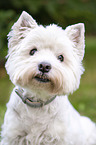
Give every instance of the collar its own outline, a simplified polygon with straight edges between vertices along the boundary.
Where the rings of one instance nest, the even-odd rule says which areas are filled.
[[[16,87],[15,91],[18,96],[22,99],[23,103],[24,103],[31,107],[36,108],[42,107],[52,102],[56,97],[57,96],[55,96],[50,99],[46,101],[38,100],[36,101],[31,98],[27,97],[29,96],[25,96],[23,95],[24,91],[24,90],[20,88],[17,89]]]

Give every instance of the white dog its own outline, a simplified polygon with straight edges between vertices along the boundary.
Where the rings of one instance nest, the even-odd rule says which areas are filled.
[[[14,89],[11,95],[9,103],[7,105],[7,110],[5,116],[4,123],[2,127],[1,138],[1,145],[96,145],[96,124],[86,117],[81,116],[72,106],[68,100],[67,94],[72,93],[79,87],[81,75],[82,75],[84,70],[82,64],[84,53],[84,24],[81,23],[69,26],[64,30],[62,28],[55,25],[51,25],[44,27],[42,25],[38,25],[35,21],[30,15],[23,11],[18,21],[13,25],[12,30],[9,34],[9,42],[8,46],[9,48],[6,65],[6,70],[9,75],[11,80],[16,87]]]

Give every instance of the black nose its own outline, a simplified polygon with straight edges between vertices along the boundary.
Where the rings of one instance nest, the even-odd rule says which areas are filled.
[[[46,62],[41,62],[38,66],[39,71],[41,71],[43,73],[48,73],[51,69],[51,64]]]

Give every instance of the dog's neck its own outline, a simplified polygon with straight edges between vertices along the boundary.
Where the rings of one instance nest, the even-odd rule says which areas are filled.
[[[52,97],[46,101],[44,101],[40,99],[34,99],[34,96],[30,96],[30,94],[29,93],[25,93],[27,92],[23,90],[25,89],[17,88],[19,89],[15,89],[16,94],[21,98],[24,103],[31,107],[36,108],[43,107],[41,106],[47,105],[53,101],[56,97],[57,96]]]

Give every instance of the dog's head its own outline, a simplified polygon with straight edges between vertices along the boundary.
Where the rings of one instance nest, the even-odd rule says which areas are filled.
[[[11,80],[15,85],[19,85],[24,88],[26,88],[38,94],[43,93],[47,94],[54,95],[66,94],[71,93],[79,87],[80,80],[81,74],[82,74],[84,70],[82,66],[82,61],[84,54],[84,24],[81,23],[70,26],[69,26],[64,30],[56,25],[51,25],[44,27],[42,25],[38,25],[35,21],[30,15],[25,12],[23,12],[17,22],[13,25],[12,30],[8,35],[9,41],[8,45],[9,49],[8,54],[8,59],[6,65],[7,72],[9,75]]]

